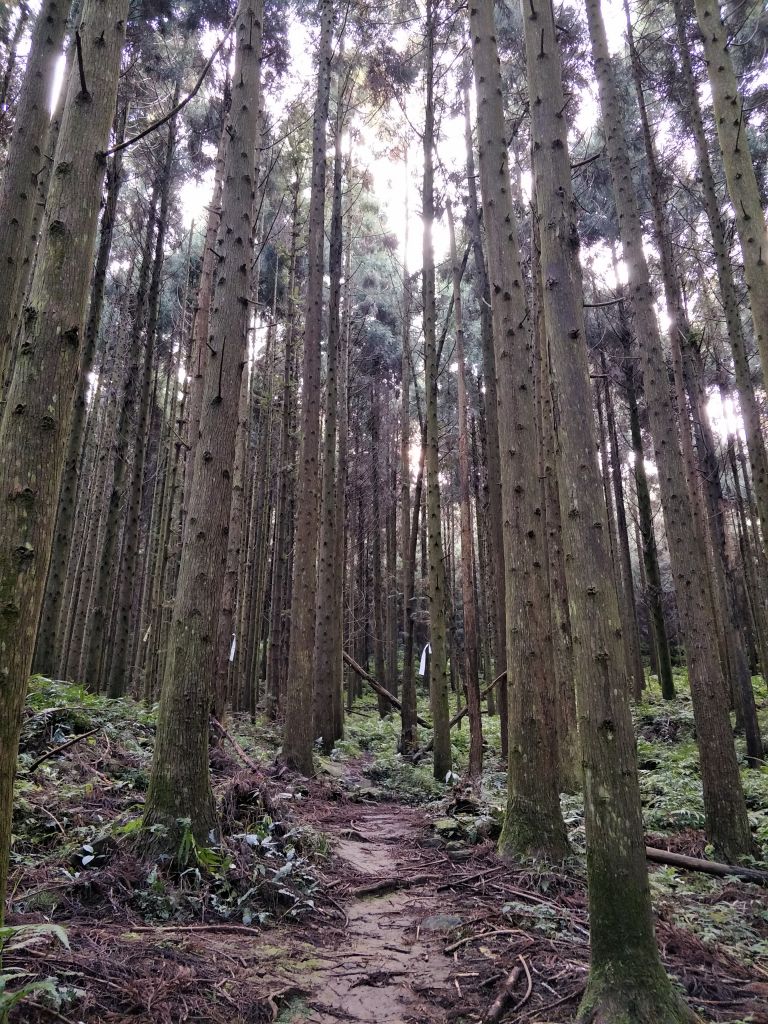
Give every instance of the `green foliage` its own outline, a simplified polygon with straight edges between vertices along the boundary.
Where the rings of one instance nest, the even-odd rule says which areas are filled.
[[[59,988],[54,978],[23,983],[23,979],[30,977],[29,973],[21,970],[3,970],[0,966],[0,1024],[6,1024],[12,1010],[31,996],[46,995],[54,1006],[61,1004]],[[0,928],[0,955],[26,950],[54,937],[65,947],[69,949],[69,941],[63,928],[54,924],[33,924],[35,925],[11,926]]]

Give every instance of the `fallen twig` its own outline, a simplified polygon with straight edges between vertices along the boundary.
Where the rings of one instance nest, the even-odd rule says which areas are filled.
[[[164,933],[173,932],[210,932],[214,931],[225,932],[241,932],[251,934],[263,938],[263,932],[253,928],[243,925],[219,923],[221,924],[195,925],[157,926],[129,926],[125,931],[132,932],[160,932]]]
[[[449,954],[466,944],[483,938],[500,935],[527,934],[520,929],[495,929],[468,936],[451,944],[444,949],[444,954]]]
[[[30,773],[36,770],[43,762],[84,739],[100,731],[102,726],[97,727],[70,739],[62,744],[38,757],[32,764],[29,769]]]
[[[429,881],[433,881],[439,876],[431,875],[420,875],[409,878],[396,878],[386,879],[373,884],[352,890],[351,895],[357,898],[381,894],[422,884]]]
[[[484,1015],[483,1020],[488,1024],[499,1021],[507,1004],[511,998],[514,989],[523,972],[522,968],[518,964],[511,972],[504,983],[499,993]]]
[[[458,885],[466,885],[492,874],[505,870],[505,865],[499,865],[499,866],[481,871],[463,878],[457,878],[447,883],[445,883],[437,887],[437,891],[444,891]]]

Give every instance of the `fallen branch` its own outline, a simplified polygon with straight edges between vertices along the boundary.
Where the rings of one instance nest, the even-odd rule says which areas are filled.
[[[67,741],[42,755],[33,762],[29,770],[31,772],[35,771],[43,762],[84,739],[100,731],[102,726],[99,726]]]
[[[166,926],[131,926],[127,930],[131,932],[160,932],[164,933],[173,932],[211,932],[215,931],[224,932],[242,932],[258,936],[263,938],[263,932],[245,925],[229,924],[211,924],[207,925],[188,925]]]
[[[448,946],[444,950],[444,954],[450,954],[462,946],[471,942],[484,938],[494,936],[520,934],[527,935],[520,929],[494,929],[468,936],[457,941]]]
[[[486,1024],[492,1024],[500,1020],[507,1004],[510,1000],[518,981],[523,974],[523,970],[521,966],[515,966],[504,983],[499,993],[484,1015],[483,1019]]]
[[[461,878],[457,878],[450,882],[441,885],[437,887],[437,891],[443,891],[461,885],[468,885],[482,878],[483,879],[489,875],[501,872],[506,869],[504,864],[499,866],[475,873],[466,877]]]
[[[350,894],[355,898],[359,898],[392,892],[403,888],[407,888],[436,880],[437,876],[433,875],[421,875],[410,878],[394,878],[382,880],[376,883],[353,890]]]
[[[504,670],[480,691],[479,700],[487,695],[502,679],[506,678],[506,670]],[[457,725],[468,713],[468,706],[464,705],[450,720],[448,726],[449,730]],[[430,739],[426,745],[417,752],[419,756],[429,752],[433,746],[433,739]]]
[[[227,739],[243,762],[256,773],[262,774],[263,770],[257,763],[253,761],[238,742],[220,722],[212,715],[211,720],[214,726],[220,733],[223,737]]]
[[[646,847],[646,857],[654,862],[722,877],[727,876],[735,876],[747,881],[762,885],[768,886],[768,872],[759,871],[755,869],[706,860],[651,847]]]
[[[398,698],[390,692],[384,687],[349,655],[345,650],[343,656],[344,661],[357,675],[368,683],[376,693],[381,695],[396,709],[402,711],[402,705]],[[430,728],[429,724],[421,718],[417,717],[418,724],[425,728]]]

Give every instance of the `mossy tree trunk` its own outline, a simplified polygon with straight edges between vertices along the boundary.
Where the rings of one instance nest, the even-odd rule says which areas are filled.
[[[103,156],[113,119],[128,6],[127,0],[106,4],[98,0],[86,0],[80,25],[83,78],[75,68],[70,76],[51,186],[51,201],[43,223],[39,255],[20,329],[18,353],[0,426],[0,696],[0,924],[3,918],[9,857],[14,779],[20,726],[54,532],[57,499],[61,483],[96,236],[105,165]]]

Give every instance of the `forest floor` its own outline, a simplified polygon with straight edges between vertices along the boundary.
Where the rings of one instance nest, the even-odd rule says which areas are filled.
[[[22,736],[11,885],[11,911],[0,973],[0,1021],[9,1008],[11,1021],[99,1024],[201,1022],[216,1024],[374,1022],[477,1022],[490,1019],[558,1024],[572,1020],[586,980],[589,951],[582,806],[578,795],[562,797],[574,854],[561,868],[503,865],[495,854],[505,783],[496,718],[486,718],[486,765],[479,799],[454,779],[446,786],[432,779],[428,757],[415,765],[396,754],[397,718],[380,720],[371,701],[362,700],[348,719],[347,736],[330,758],[318,757],[315,778],[301,780],[279,766],[277,732],[236,717],[212,752],[212,774],[223,826],[219,843],[203,849],[187,834],[182,845],[183,870],[137,858],[135,845],[153,743],[154,714],[131,701],[110,702],[68,685],[37,679],[32,687]],[[653,865],[651,879],[659,942],[668,971],[706,1021],[768,1023],[768,891],[733,878],[720,879]],[[681,677],[679,700],[664,704],[652,688],[636,715],[645,820],[649,842],[677,851],[706,857],[700,784],[690,703]],[[742,772],[756,838],[768,855],[768,768]],[[453,732],[458,774],[466,763],[467,728]],[[759,680],[757,691],[764,731],[768,735],[768,694]],[[490,1010],[503,990],[508,997],[498,1018]]]

